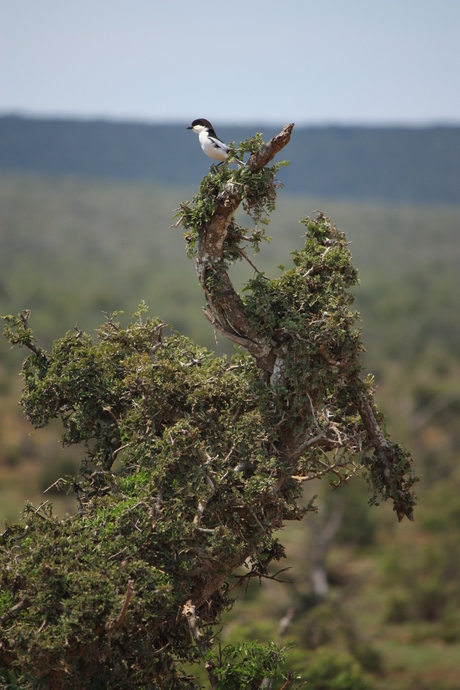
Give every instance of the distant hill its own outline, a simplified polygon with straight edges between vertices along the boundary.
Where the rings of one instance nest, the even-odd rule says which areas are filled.
[[[460,203],[460,127],[440,126],[425,128],[379,127],[295,127],[290,145],[283,153],[292,163],[278,175],[289,193],[299,193],[313,197],[343,198],[363,200]],[[5,116],[0,118],[0,169],[68,175],[150,180],[162,185],[194,186],[209,169],[208,160],[200,151],[196,135],[186,130],[186,125],[155,125],[114,122],[43,119]],[[261,130],[266,141],[280,128],[259,126],[218,127],[219,135],[225,140],[238,142]]]

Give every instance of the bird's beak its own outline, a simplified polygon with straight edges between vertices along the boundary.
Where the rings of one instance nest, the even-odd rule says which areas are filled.
[[[187,129],[190,130],[194,128],[192,126],[188,126]]]

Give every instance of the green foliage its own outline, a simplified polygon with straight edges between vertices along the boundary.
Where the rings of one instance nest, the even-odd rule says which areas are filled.
[[[16,317],[9,315],[2,317],[5,323],[4,332],[5,338],[13,345],[19,345],[19,347],[25,347],[35,351],[38,357],[40,357],[40,350],[35,346],[36,340],[31,329],[28,326],[28,319],[30,315],[30,310],[25,310]]]
[[[206,662],[212,665],[212,672],[217,681],[217,690],[258,690],[265,678],[272,680],[291,678],[283,668],[286,661],[286,649],[279,649],[273,642],[266,645],[261,645],[256,642],[228,645],[217,652],[208,652],[205,656]]]
[[[401,512],[410,511],[415,503],[411,488],[416,480],[411,471],[411,455],[396,444],[392,444],[393,452],[399,459],[392,467],[397,476],[397,487],[389,488],[385,478],[386,469],[382,460],[376,453],[367,458],[366,449],[359,441],[364,432],[357,408],[357,402],[372,392],[373,376],[368,376],[365,382],[358,378],[362,367],[360,357],[363,350],[360,331],[353,328],[358,315],[349,309],[355,298],[348,290],[357,283],[357,271],[353,267],[345,236],[321,212],[315,220],[308,218],[302,221],[307,228],[305,245],[300,252],[293,252],[294,269],[286,270],[278,279],[268,280],[260,273],[244,288],[250,293],[244,300],[255,331],[289,342],[290,347],[285,366],[285,385],[277,391],[289,408],[291,420],[305,415],[305,410],[311,410],[310,423],[314,421],[317,433],[324,431],[332,419],[350,438],[349,450],[364,450],[362,460],[373,495],[369,502],[377,505],[378,496],[400,502]],[[303,471],[311,471],[318,459],[317,450],[304,454],[309,467],[303,467]],[[357,472],[353,465],[338,472],[339,482]],[[316,466],[319,472],[322,459]]]
[[[177,334],[162,338],[163,323],[158,319],[142,319],[142,306],[135,321],[123,330],[112,314],[100,329],[98,346],[80,330],[55,342],[51,353],[32,353],[24,363],[25,388],[21,403],[28,417],[37,428],[60,416],[64,429],[64,444],[86,443],[86,455],[77,479],[62,480],[79,498],[80,510],[76,517],[56,520],[47,506],[36,512],[30,505],[24,513],[25,527],[9,526],[3,534],[1,556],[2,588],[26,603],[20,619],[7,614],[2,635],[3,660],[12,656],[20,663],[26,687],[33,687],[37,655],[48,659],[43,672],[59,688],[66,673],[78,674],[83,688],[98,687],[89,679],[97,666],[100,681],[113,675],[140,684],[152,662],[157,673],[182,683],[172,661],[163,661],[159,672],[154,651],[169,643],[173,654],[184,661],[195,661],[198,655],[186,626],[176,623],[173,639],[167,622],[176,620],[178,602],[188,599],[208,559],[215,560],[217,571],[223,551],[238,563],[250,556],[256,561],[259,553],[277,558],[280,552],[271,538],[272,491],[278,471],[265,443],[272,416],[266,402],[267,391],[258,369],[249,355],[236,354],[231,366]],[[276,502],[277,526],[287,517],[302,515],[294,505],[299,489],[291,482]],[[120,614],[131,581],[137,589],[122,628],[107,635],[101,646],[100,636]],[[7,316],[8,333],[12,339],[31,337],[23,322]],[[209,614],[209,624],[231,601],[223,590]],[[13,563],[10,556],[19,548],[21,559]],[[120,467],[115,473],[110,467],[116,458]],[[238,409],[239,421],[231,423]],[[79,567],[69,570],[69,563]]]

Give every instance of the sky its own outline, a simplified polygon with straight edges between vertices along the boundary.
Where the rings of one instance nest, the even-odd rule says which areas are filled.
[[[0,113],[155,122],[188,122],[199,117],[222,123],[396,125],[460,124],[460,0],[263,0],[161,0],[0,0]]]

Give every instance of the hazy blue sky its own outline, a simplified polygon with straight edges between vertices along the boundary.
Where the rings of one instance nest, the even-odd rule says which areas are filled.
[[[0,112],[180,122],[203,116],[215,122],[378,123],[422,124],[444,122],[460,123],[460,0],[449,0],[212,0],[0,0]]]

